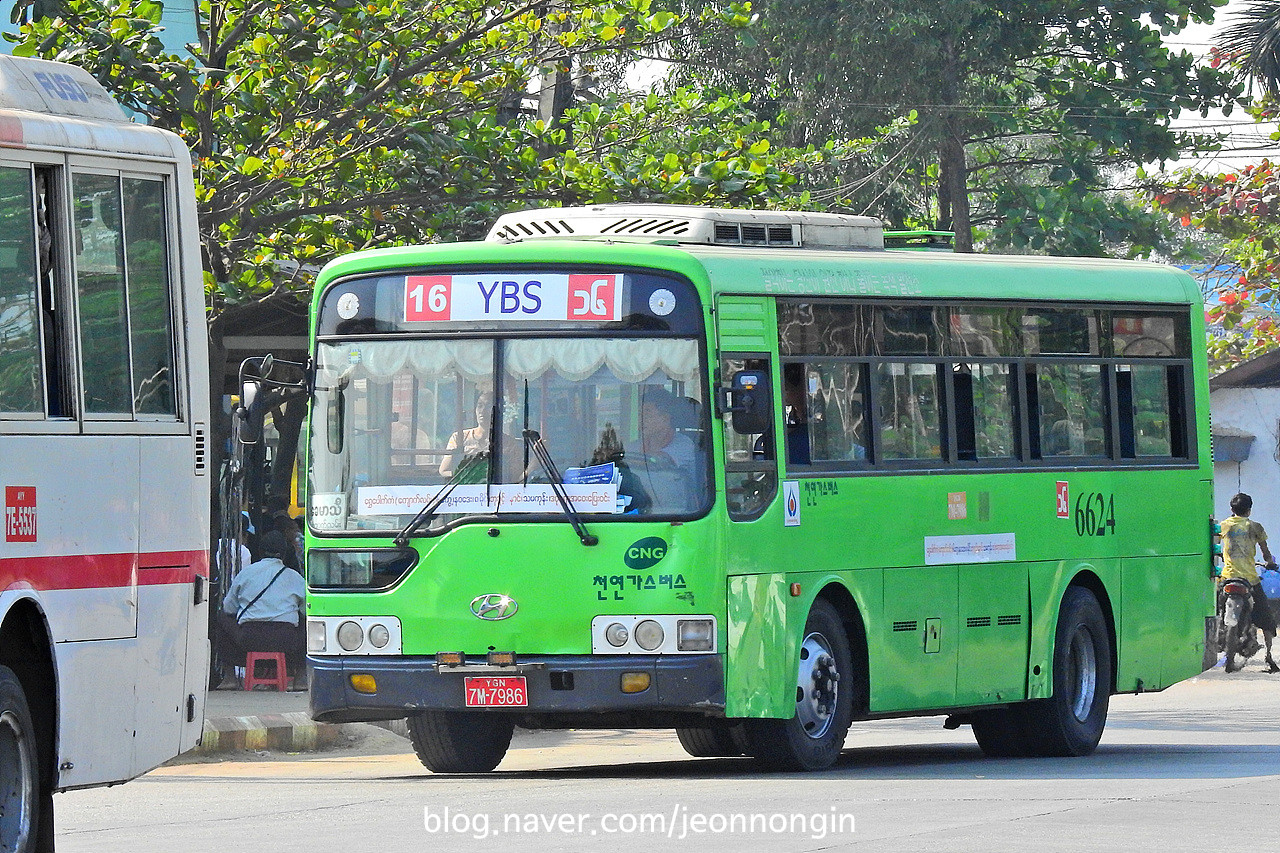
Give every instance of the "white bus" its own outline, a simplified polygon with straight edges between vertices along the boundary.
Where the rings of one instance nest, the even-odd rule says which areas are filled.
[[[60,63],[0,56],[0,488],[5,498],[0,567],[0,850],[52,849],[52,793],[126,781],[193,747],[201,735],[208,655],[208,364],[201,269],[190,154],[177,135],[131,122],[89,73]]]

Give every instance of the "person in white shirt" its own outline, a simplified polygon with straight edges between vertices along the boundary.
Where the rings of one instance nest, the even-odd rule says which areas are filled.
[[[290,546],[280,532],[271,529],[262,537],[259,546],[262,558],[241,569],[223,598],[221,624],[229,641],[243,653],[254,651],[284,651],[290,671],[299,672],[305,663],[305,622],[303,618],[305,599],[305,582],[299,573],[285,565],[282,559]]]

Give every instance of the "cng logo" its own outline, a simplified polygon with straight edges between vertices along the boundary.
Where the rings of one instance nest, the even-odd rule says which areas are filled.
[[[624,562],[627,567],[638,570],[644,569],[654,566],[665,557],[668,549],[668,543],[660,537],[648,537],[637,541],[628,547],[624,555]]]

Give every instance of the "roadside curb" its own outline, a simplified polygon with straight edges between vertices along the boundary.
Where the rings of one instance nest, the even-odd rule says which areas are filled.
[[[222,754],[250,750],[271,750],[295,752],[307,752],[329,748],[345,738],[343,726],[335,724],[317,723],[305,711],[274,714],[220,717],[205,720],[201,742],[191,753],[201,755]]]

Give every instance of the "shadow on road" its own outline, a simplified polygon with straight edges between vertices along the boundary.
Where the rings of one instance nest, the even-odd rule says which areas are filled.
[[[1102,746],[1089,758],[987,759],[975,745],[937,744],[847,748],[835,768],[820,773],[780,774],[758,770],[750,759],[700,759],[556,768],[463,776],[437,776],[427,773],[410,776],[382,777],[386,781],[449,783],[484,782],[500,775],[503,779],[554,780],[629,779],[751,779],[793,776],[798,779],[923,780],[985,779],[994,780],[1238,779],[1276,775],[1280,762],[1280,746],[1130,744]]]

